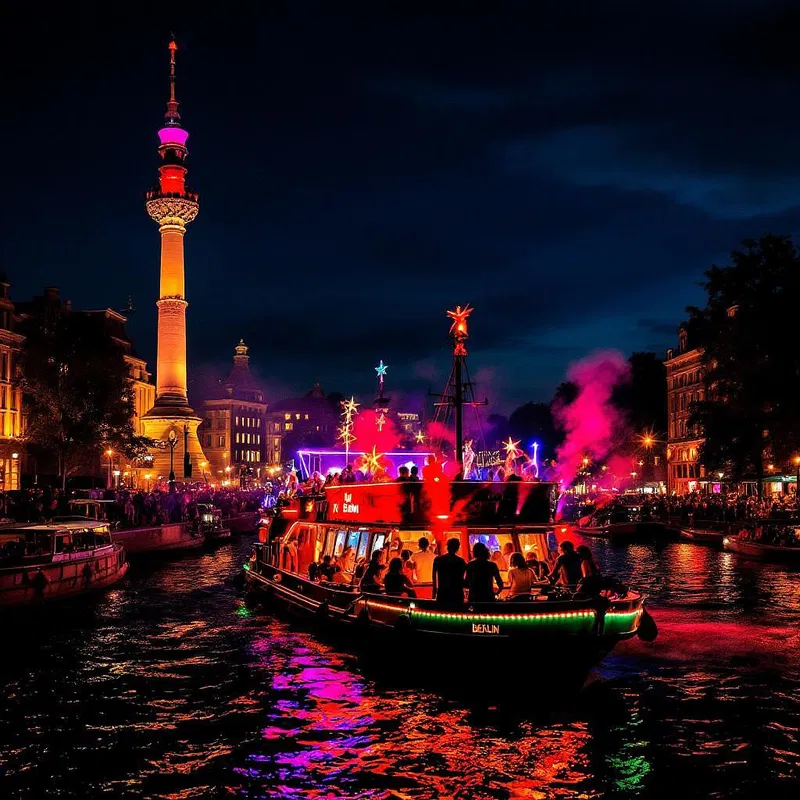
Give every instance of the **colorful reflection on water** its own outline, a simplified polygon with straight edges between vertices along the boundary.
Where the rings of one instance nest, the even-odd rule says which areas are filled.
[[[0,795],[4,798],[76,797],[189,798],[228,797],[257,798],[496,799],[635,797],[672,796],[680,779],[680,797],[751,797],[761,792],[783,797],[800,783],[800,574],[689,544],[618,549],[591,542],[600,563],[649,591],[661,633],[653,646],[631,641],[608,658],[579,697],[554,697],[527,677],[525,663],[499,663],[494,674],[471,675],[467,664],[427,664],[434,685],[395,680],[272,615],[247,611],[232,580],[248,548],[242,542],[211,553],[134,569],[123,586],[93,599],[7,620],[6,649],[0,665]],[[468,690],[489,684],[499,699],[487,706]],[[467,684],[465,694],[448,691],[452,683]]]

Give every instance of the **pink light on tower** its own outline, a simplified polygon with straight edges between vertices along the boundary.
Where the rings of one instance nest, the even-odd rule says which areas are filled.
[[[162,146],[169,145],[177,145],[182,147],[186,147],[186,142],[189,136],[189,132],[183,128],[175,126],[162,127],[158,132],[158,136]]]

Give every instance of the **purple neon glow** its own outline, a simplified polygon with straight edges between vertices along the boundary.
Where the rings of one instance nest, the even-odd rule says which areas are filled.
[[[174,144],[182,146],[185,146],[189,133],[185,129],[175,126],[163,127],[157,132],[162,146],[169,144]]]
[[[324,456],[322,455],[335,456],[344,455],[344,450],[297,450],[298,454],[314,456]],[[380,454],[388,457],[425,457],[433,454],[432,452],[412,451],[403,451],[401,452],[389,452]],[[361,451],[355,449],[350,452],[354,455],[360,455]]]

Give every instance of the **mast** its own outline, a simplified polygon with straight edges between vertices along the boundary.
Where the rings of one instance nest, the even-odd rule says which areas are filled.
[[[458,465],[458,470],[463,476],[464,460],[464,407],[469,406],[487,405],[487,401],[476,402],[466,363],[467,352],[465,343],[468,337],[468,318],[474,309],[467,304],[463,308],[459,305],[453,310],[447,312],[447,316],[453,320],[449,331],[453,338],[453,365],[444,394],[438,395],[440,401],[435,404],[437,408],[436,421],[439,422],[439,410],[445,409],[443,424],[447,424],[450,408],[455,412],[455,459]]]

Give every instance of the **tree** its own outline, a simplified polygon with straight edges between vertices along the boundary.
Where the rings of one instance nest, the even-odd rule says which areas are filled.
[[[132,424],[134,409],[132,385],[122,349],[106,331],[101,320],[88,314],[67,313],[51,321],[27,320],[21,330],[25,337],[20,360],[23,394],[27,414],[26,439],[31,445],[55,456],[63,487],[68,476],[84,468],[95,466],[104,448],[109,447],[133,459],[142,454],[147,441],[135,435]]]
[[[529,451],[534,441],[538,443],[541,451],[546,451],[551,457],[563,437],[562,433],[556,431],[550,404],[529,402],[516,409],[510,416],[508,422],[509,434],[522,442],[522,448]]]
[[[687,328],[690,338],[703,346],[706,396],[693,405],[690,423],[701,427],[706,438],[699,457],[708,470],[725,470],[736,480],[753,475],[761,488],[765,458],[786,464],[800,450],[800,418],[796,401],[800,394],[800,341],[797,328],[797,304],[800,297],[800,256],[789,236],[766,235],[758,241],[746,240],[741,250],[732,252],[729,266],[712,266],[706,273],[707,304],[704,308],[690,307]]]
[[[626,414],[630,426],[635,435],[641,435],[645,432],[662,433],[667,430],[667,414],[665,390],[666,370],[661,360],[653,352],[634,352],[628,359],[630,366],[630,380],[615,388],[613,396],[614,405]]]

